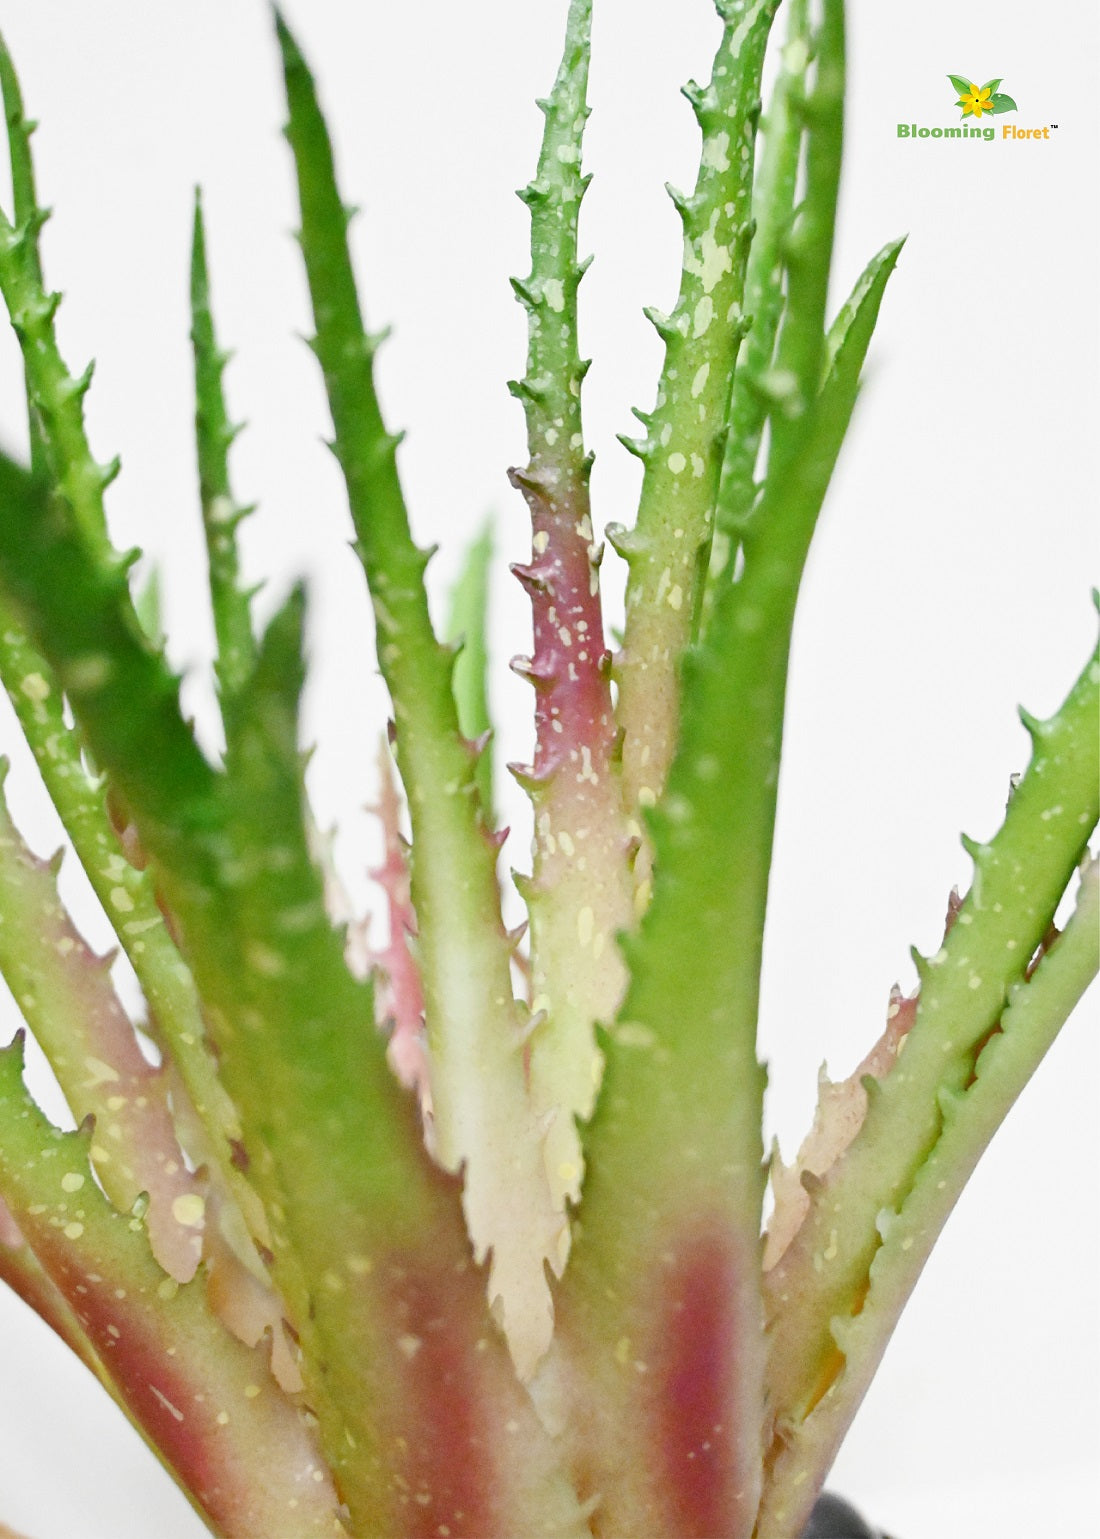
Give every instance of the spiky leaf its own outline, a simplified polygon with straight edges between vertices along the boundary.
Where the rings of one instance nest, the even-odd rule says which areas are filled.
[[[772,1459],[781,1458],[781,1449],[843,1375],[846,1351],[837,1325],[860,1315],[876,1254],[940,1144],[973,1083],[976,1060],[1010,1002],[1028,997],[1016,994],[1100,814],[1100,784],[1094,750],[1100,723],[1100,660],[1095,652],[1060,710],[1046,722],[1029,721],[1033,747],[1031,762],[1011,797],[1002,828],[988,844],[968,844],[975,864],[975,880],[937,954],[917,962],[921,985],[916,1019],[894,1068],[879,1081],[866,1080],[870,1100],[859,1133],[812,1194],[805,1220],[766,1279],[769,1332],[768,1380],[771,1399]],[[995,1125],[993,1102],[976,1122],[962,1121],[975,1158]],[[969,1167],[964,1161],[957,1172],[943,1165],[939,1172],[956,1194]],[[1044,1044],[1058,1023],[1043,1016],[1037,1026]],[[996,1109],[999,1120],[1022,1084],[1026,1073]],[[1058,1019],[1070,1003],[1059,993]]]
[[[695,94],[693,103],[704,139],[695,193],[682,203],[685,252],[679,297],[672,316],[658,327],[666,343],[665,360],[644,451],[645,469],[627,588],[624,645],[615,665],[620,691],[618,718],[623,730],[623,777],[626,805],[632,812],[660,793],[676,745],[680,662],[695,629],[709,554],[722,463],[731,381],[745,327],[744,284],[750,237],[753,168],[763,55],[777,0],[724,0],[718,7],[724,28],[707,89]]]
[[[564,1221],[552,1204],[542,1160],[541,1129],[528,1101],[523,1059],[523,1012],[512,995],[510,946],[501,922],[494,847],[482,825],[477,802],[474,752],[461,736],[451,682],[451,655],[439,646],[432,629],[423,579],[426,557],[412,542],[396,461],[397,440],[385,430],[373,384],[374,343],[364,331],[347,242],[347,214],[339,198],[330,142],[309,69],[282,19],[277,21],[289,109],[288,133],[297,166],[302,219],[301,238],[316,325],[314,347],[324,374],[335,431],[334,449],[343,468],[358,545],[374,604],[381,667],[393,699],[398,764],[408,796],[412,823],[411,875],[431,1056],[435,1151],[447,1170],[463,1171],[465,1213],[478,1258],[491,1254],[490,1291],[521,1372],[530,1372],[548,1345],[553,1321],[544,1264],[561,1270]]]
[[[586,367],[579,354],[577,292],[585,265],[577,260],[578,209],[589,180],[581,171],[590,44],[591,0],[572,0],[562,60],[550,97],[541,103],[545,127],[536,176],[523,195],[531,214],[531,276],[516,287],[529,316],[527,371],[517,389],[526,413],[529,462],[512,480],[524,494],[532,520],[532,561],[514,570],[532,599],[533,654],[513,665],[534,685],[536,741],[534,763],[521,777],[535,808],[531,880],[522,884],[530,922],[530,989],[537,1026],[529,1044],[529,1078],[534,1111],[545,1127],[545,1166],[556,1208],[579,1197],[584,1161],[576,1123],[591,1116],[602,1070],[594,1023],[611,1019],[622,997],[626,979],[615,936],[631,919],[630,833],[622,803],[598,574],[601,553],[594,541],[581,410],[581,386]]]
[[[231,735],[236,702],[254,666],[256,653],[248,591],[241,585],[236,528],[249,511],[234,498],[229,472],[228,452],[238,430],[229,418],[221,382],[228,357],[218,349],[210,301],[205,234],[200,193],[196,190],[192,240],[190,289],[196,400],[196,439],[200,495],[209,566],[209,579],[218,651],[217,670],[221,708]]]

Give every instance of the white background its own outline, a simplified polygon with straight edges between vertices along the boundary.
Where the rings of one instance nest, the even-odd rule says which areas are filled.
[[[904,230],[911,236],[886,298],[864,393],[809,567],[794,656],[761,1032],[773,1079],[770,1119],[789,1153],[809,1120],[818,1062],[847,1073],[879,1031],[890,981],[912,982],[908,944],[934,950],[949,888],[969,879],[957,832],[988,836],[1027,748],[1014,706],[1053,710],[1091,645],[1097,404],[1096,115],[1089,101],[1097,24],[1080,1],[851,0],[847,160],[836,265],[838,302],[871,252]],[[71,365],[100,361],[88,419],[95,452],[125,458],[109,507],[118,544],[142,543],[164,568],[171,646],[202,724],[212,631],[202,606],[185,305],[191,183],[204,183],[219,330],[239,354],[228,379],[233,409],[251,423],[234,457],[240,495],[263,506],[243,534],[248,574],[271,577],[265,613],[297,572],[312,574],[314,664],[308,731],[321,739],[311,784],[324,821],[339,820],[344,875],[363,902],[370,758],[385,716],[336,467],[318,441],[327,424],[314,362],[294,335],[308,330],[305,291],[289,232],[295,211],[268,12],[262,3],[9,0],[0,16],[36,116],[40,193],[58,211],[44,238],[49,279],[67,293],[58,326]],[[286,0],[330,108],[346,195],[366,209],[354,233],[371,324],[395,324],[379,370],[390,423],[411,429],[401,460],[418,539],[446,544],[434,570],[441,587],[455,565],[459,535],[493,510],[507,557],[524,555],[524,512],[503,471],[523,456],[522,418],[503,381],[522,370],[525,325],[506,278],[525,271],[526,212],[510,193],[532,174],[541,122],[531,100],[550,87],[565,0],[432,0],[412,6]],[[1097,1010],[1071,1022],[985,1160],[918,1288],[832,1481],[899,1539],[1086,1539],[1097,1516]],[[597,517],[632,520],[638,466],[612,441],[633,404],[651,406],[659,348],[640,306],[671,306],[678,276],[678,224],[661,182],[691,186],[698,139],[678,85],[707,75],[717,28],[706,0],[597,0],[583,245],[598,254],[583,290],[583,346],[596,360],[585,392]],[[187,1539],[201,1526],[95,1388],[31,1317],[0,1299],[0,1518],[37,1539]],[[1002,76],[1024,126],[1060,125],[1047,143],[899,142],[896,122],[955,123],[947,72]],[[495,595],[501,758],[525,755],[529,699],[502,663],[526,645],[524,601],[505,577]],[[0,348],[0,434],[20,443],[19,362],[7,337]],[[14,807],[41,850],[56,842],[29,773],[11,780]]]

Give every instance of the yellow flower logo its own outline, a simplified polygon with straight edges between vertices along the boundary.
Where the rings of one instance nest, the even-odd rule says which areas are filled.
[[[1009,96],[1000,92],[1001,78],[994,78],[980,87],[967,76],[949,74],[948,78],[957,94],[957,105],[961,108],[963,118],[969,115],[980,120],[985,113],[996,114],[1018,110],[1015,101]]]
[[[967,94],[960,97],[958,104],[962,109],[964,116],[973,115],[979,118],[986,112],[993,113],[992,92],[989,87],[980,88],[975,84],[970,84]]]

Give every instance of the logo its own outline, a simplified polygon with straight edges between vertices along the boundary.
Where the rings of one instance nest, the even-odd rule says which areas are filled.
[[[924,126],[914,122],[896,124],[896,134],[899,139],[924,140],[965,140],[978,143],[1003,142],[1049,141],[1058,124],[1047,124],[1037,127],[1021,127],[1014,123],[1001,124],[999,132],[987,118],[1018,112],[1016,99],[1000,90],[1002,80],[999,76],[980,86],[968,76],[948,73],[947,77],[956,97],[955,104],[960,110],[960,121],[954,126]]]
[[[961,108],[961,117],[973,116],[980,120],[985,113],[998,114],[1018,111],[1015,99],[997,90],[1003,81],[997,77],[980,87],[967,77],[949,73],[948,78],[958,97],[957,105]]]

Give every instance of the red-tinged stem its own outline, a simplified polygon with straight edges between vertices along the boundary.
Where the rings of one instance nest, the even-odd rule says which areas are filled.
[[[455,1281],[444,1266],[433,1264],[430,1255],[393,1256],[388,1263],[386,1314],[403,1328],[398,1344],[407,1361],[402,1392],[407,1403],[407,1424],[418,1428],[417,1440],[399,1439],[392,1477],[405,1493],[403,1539],[436,1539],[443,1525],[450,1535],[475,1538],[497,1532],[493,1443],[501,1430],[489,1410],[477,1366],[477,1343],[450,1307]]]
[[[729,1387],[733,1374],[733,1338],[728,1308],[737,1288],[731,1255],[720,1237],[703,1233],[689,1245],[684,1256],[665,1279],[662,1304],[666,1328],[656,1353],[654,1407],[661,1476],[678,1533],[703,1538],[723,1531],[737,1497],[737,1467],[724,1426],[729,1412]]]
[[[572,773],[583,785],[586,769],[606,770],[614,745],[603,621],[586,473],[543,454],[534,457],[526,473],[513,473],[513,482],[523,490],[532,515],[532,563],[514,569],[532,599],[534,658],[530,665],[519,665],[535,685],[536,778],[546,780],[561,772]],[[579,763],[580,744],[587,750],[583,764]]]
[[[531,1002],[535,1016],[544,1018],[531,1039],[528,1062],[532,1103],[546,1127],[545,1164],[556,1206],[579,1199],[583,1162],[575,1120],[591,1117],[602,1069],[593,1026],[614,1016],[626,981],[615,937],[630,921],[632,902],[628,858],[629,836],[619,789],[614,723],[589,493],[590,462],[584,451],[580,397],[586,366],[578,354],[576,293],[584,269],[577,259],[578,210],[588,180],[580,173],[590,31],[591,0],[572,0],[563,59],[550,99],[540,104],[547,119],[536,178],[521,195],[531,210],[532,276],[514,287],[529,316],[528,372],[513,389],[524,403],[530,460],[512,479],[526,497],[532,520],[532,561],[514,570],[532,598],[533,658],[513,665],[534,684],[536,743],[533,768],[519,773],[534,803],[533,871],[524,889],[530,916]]]
[[[536,691],[536,747],[533,773],[527,782],[534,805],[533,875],[525,890],[530,917],[532,1010],[547,1017],[532,1038],[529,1063],[532,1096],[537,1115],[554,1115],[545,1140],[547,1169],[556,1203],[579,1198],[583,1163],[574,1119],[591,1116],[602,1065],[595,1041],[594,1022],[612,1018],[626,982],[615,938],[631,918],[628,838],[614,763],[614,732],[586,477],[553,476],[545,466],[538,480],[524,477],[523,486],[532,512],[534,561],[519,572],[533,599],[534,659],[529,671]]]
[[[746,1468],[745,1450],[755,1445],[742,1434],[756,1412],[743,1396],[737,1344],[743,1340],[742,1305],[745,1278],[758,1264],[757,1254],[743,1255],[720,1216],[700,1213],[652,1242],[652,1264],[644,1275],[627,1279],[609,1272],[598,1297],[593,1289],[583,1306],[574,1292],[563,1303],[561,1338],[567,1344],[564,1371],[571,1416],[566,1438],[578,1492],[600,1497],[591,1524],[596,1539],[621,1539],[660,1534],[665,1539],[749,1539],[756,1503],[755,1472]],[[585,1340],[602,1342],[599,1354],[577,1349]],[[574,1264],[583,1265],[583,1238]]]
[[[4,1203],[0,1198],[0,1279],[45,1323],[109,1389],[109,1382],[76,1316],[42,1268]]]
[[[152,1260],[142,1222],[116,1214],[96,1185],[89,1162],[90,1132],[63,1134],[52,1128],[22,1086],[22,1054],[17,1047],[0,1054],[0,1189],[41,1268],[73,1314],[122,1406],[209,1524],[222,1539],[303,1539],[344,1534],[335,1492],[306,1419],[275,1383],[261,1353],[248,1350],[228,1333],[210,1308],[202,1275],[180,1286]]]

